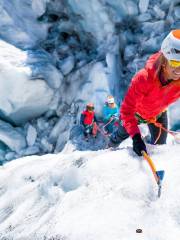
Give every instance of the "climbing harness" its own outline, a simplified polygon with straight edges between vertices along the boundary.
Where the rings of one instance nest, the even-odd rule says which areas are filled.
[[[157,137],[154,143],[155,144],[156,144],[160,137],[162,132],[162,130],[168,133],[174,137],[176,141],[180,141],[180,135],[179,137],[180,132],[176,132],[171,130],[169,130],[164,127],[163,126],[162,124],[157,122],[156,119],[157,118],[153,118],[148,120],[147,119],[147,123],[151,123],[155,125],[155,126],[159,128],[159,132]]]
[[[163,125],[162,123],[157,122],[157,118],[159,118],[160,117],[162,113],[160,113],[157,117],[151,118],[147,120],[142,118],[140,114],[139,113],[135,113],[135,117],[137,118],[139,124],[143,123],[150,124],[155,124],[153,125],[160,129],[159,130],[159,131],[158,135],[153,144],[156,144],[158,141],[161,135],[162,131],[164,131],[168,133],[174,137],[177,142],[180,142],[180,132],[178,132],[166,129]]]

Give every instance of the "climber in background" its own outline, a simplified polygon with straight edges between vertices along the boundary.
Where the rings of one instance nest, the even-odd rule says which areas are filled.
[[[119,120],[119,110],[117,104],[116,105],[114,97],[110,95],[110,96],[107,97],[105,104],[103,108],[103,117],[104,129],[106,133],[112,133],[114,128],[114,124],[118,122]]]
[[[86,141],[88,141],[90,135],[93,135],[91,136],[96,137],[97,133],[97,119],[95,115],[94,106],[94,104],[92,103],[88,103],[86,106],[86,108],[81,114],[80,122],[83,127],[83,131],[84,135]]]

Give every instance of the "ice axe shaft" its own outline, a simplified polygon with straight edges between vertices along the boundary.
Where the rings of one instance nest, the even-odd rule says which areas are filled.
[[[161,170],[157,171],[155,166],[152,160],[148,154],[144,151],[141,152],[143,156],[148,163],[152,171],[154,176],[157,183],[158,185],[159,183],[159,182],[163,180],[164,176],[164,172],[165,174],[164,170]]]
[[[143,151],[141,152],[143,156],[145,159],[145,161],[146,159],[152,171],[154,176],[157,183],[158,184],[160,179],[157,173],[156,167],[155,166],[152,160],[149,156],[145,151]]]

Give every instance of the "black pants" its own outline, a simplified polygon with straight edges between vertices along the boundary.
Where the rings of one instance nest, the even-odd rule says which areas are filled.
[[[117,131],[112,134],[110,138],[110,141],[115,144],[118,145],[124,140],[128,138],[129,136],[129,135],[124,127],[120,124],[120,125]],[[160,129],[153,124],[148,124],[148,127],[151,135],[151,139],[150,143],[153,144],[155,144],[155,142],[159,134]],[[167,129],[168,125],[167,111],[165,111],[157,118],[157,122],[162,124],[163,127]],[[161,134],[156,144],[166,144],[167,134],[167,132],[163,130],[161,130]]]

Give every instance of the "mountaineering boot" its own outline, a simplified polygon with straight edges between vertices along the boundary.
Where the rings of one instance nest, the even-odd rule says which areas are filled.
[[[119,143],[115,142],[112,141],[110,137],[108,144],[108,148],[115,148],[119,146]]]
[[[89,133],[85,132],[84,133],[84,141],[88,142],[89,140]]]
[[[88,136],[85,136],[84,139],[87,143],[89,140]]]
[[[129,137],[129,135],[126,131],[124,127],[120,125],[118,129],[110,135],[109,140],[108,146],[113,148],[117,148],[120,144],[123,141]]]

